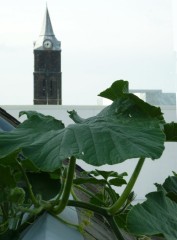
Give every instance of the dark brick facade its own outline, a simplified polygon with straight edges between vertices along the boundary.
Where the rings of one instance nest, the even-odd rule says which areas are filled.
[[[62,76],[61,71],[61,51],[47,50],[34,50],[34,104],[53,105],[61,105],[62,103],[62,91],[61,80]]]

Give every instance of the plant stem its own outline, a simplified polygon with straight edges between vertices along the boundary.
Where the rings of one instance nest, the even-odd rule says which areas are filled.
[[[33,190],[32,192],[32,187],[26,174],[23,168],[21,163],[17,160],[16,161],[17,163],[19,168],[22,173],[22,175],[23,175],[29,192],[29,194],[34,205],[35,206],[39,206],[39,204],[34,195]]]
[[[41,216],[44,212],[45,211],[40,211],[42,212],[38,212],[40,213],[36,215],[33,215],[27,218],[18,228],[18,232],[23,232],[23,230],[27,229],[28,226],[32,224],[33,224],[33,222]]]
[[[25,213],[21,213],[19,217],[16,229],[17,229],[21,226],[24,214]]]
[[[145,160],[145,158],[140,158],[132,175],[127,185],[122,194],[116,202],[109,208],[108,209],[109,214],[111,215],[115,215],[119,210],[125,202],[131,192],[138,177]]]
[[[72,196],[75,201],[80,201],[80,200],[75,193],[73,188],[72,186],[71,192]]]
[[[52,205],[56,205],[60,200],[61,196],[63,192],[64,186],[64,180],[62,179],[61,183],[61,187],[58,194],[56,195],[55,199],[50,201],[50,202]]]
[[[124,239],[121,233],[120,232],[116,222],[115,221],[114,217],[109,215],[108,214],[107,209],[103,208],[104,207],[99,207],[93,204],[88,203],[84,202],[75,201],[73,200],[69,200],[68,202],[68,206],[72,206],[81,208],[89,210],[99,214],[102,216],[104,216],[109,223],[115,234],[118,240],[124,240]]]
[[[89,210],[97,213],[106,217],[108,216],[108,214],[106,208],[100,207],[96,205],[89,203],[79,201],[69,200],[67,205],[70,206],[78,207],[81,208]]]
[[[120,231],[119,230],[119,229],[115,220],[113,216],[109,216],[106,218],[109,223],[109,224],[111,227],[118,240],[125,240]]]
[[[76,158],[73,155],[70,159],[67,173],[66,181],[64,187],[62,196],[58,206],[54,207],[54,210],[53,210],[55,214],[58,214],[62,212],[67,205],[71,191],[73,180],[74,175],[75,171]]]

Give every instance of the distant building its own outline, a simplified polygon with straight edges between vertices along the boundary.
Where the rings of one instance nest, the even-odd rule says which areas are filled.
[[[49,14],[47,7],[46,9],[42,29],[40,35],[38,39],[34,44],[34,104],[45,105],[62,105],[62,91],[61,56],[61,43],[56,38],[54,34]]]
[[[146,102],[152,105],[156,105],[160,106],[167,105],[176,105],[176,93],[165,93],[161,91],[163,90],[142,90],[136,89],[138,90],[133,89],[135,90],[130,90],[131,93],[133,93]]]

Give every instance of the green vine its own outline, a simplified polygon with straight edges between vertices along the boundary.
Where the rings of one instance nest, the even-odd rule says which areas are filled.
[[[67,205],[71,191],[72,187],[73,179],[75,171],[76,158],[73,155],[70,159],[68,168],[67,175],[63,191],[61,198],[57,207],[56,205],[53,210],[56,213],[54,214],[58,214],[60,213],[64,210]]]
[[[131,192],[138,177],[145,160],[145,158],[140,158],[132,175],[125,189],[119,199],[109,208],[108,207],[108,211],[110,215],[114,215],[118,212],[125,202]]]
[[[35,197],[35,196],[32,190],[32,186],[31,185],[24,169],[21,163],[21,162],[18,161],[20,160],[16,160],[17,165],[23,176],[26,183],[29,194],[34,205],[34,206],[38,207],[36,206],[39,206],[39,203]]]

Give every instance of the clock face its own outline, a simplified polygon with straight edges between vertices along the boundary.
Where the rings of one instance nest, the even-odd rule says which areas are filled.
[[[53,48],[52,47],[52,43],[51,40],[46,39],[43,43],[44,48],[49,49]]]

